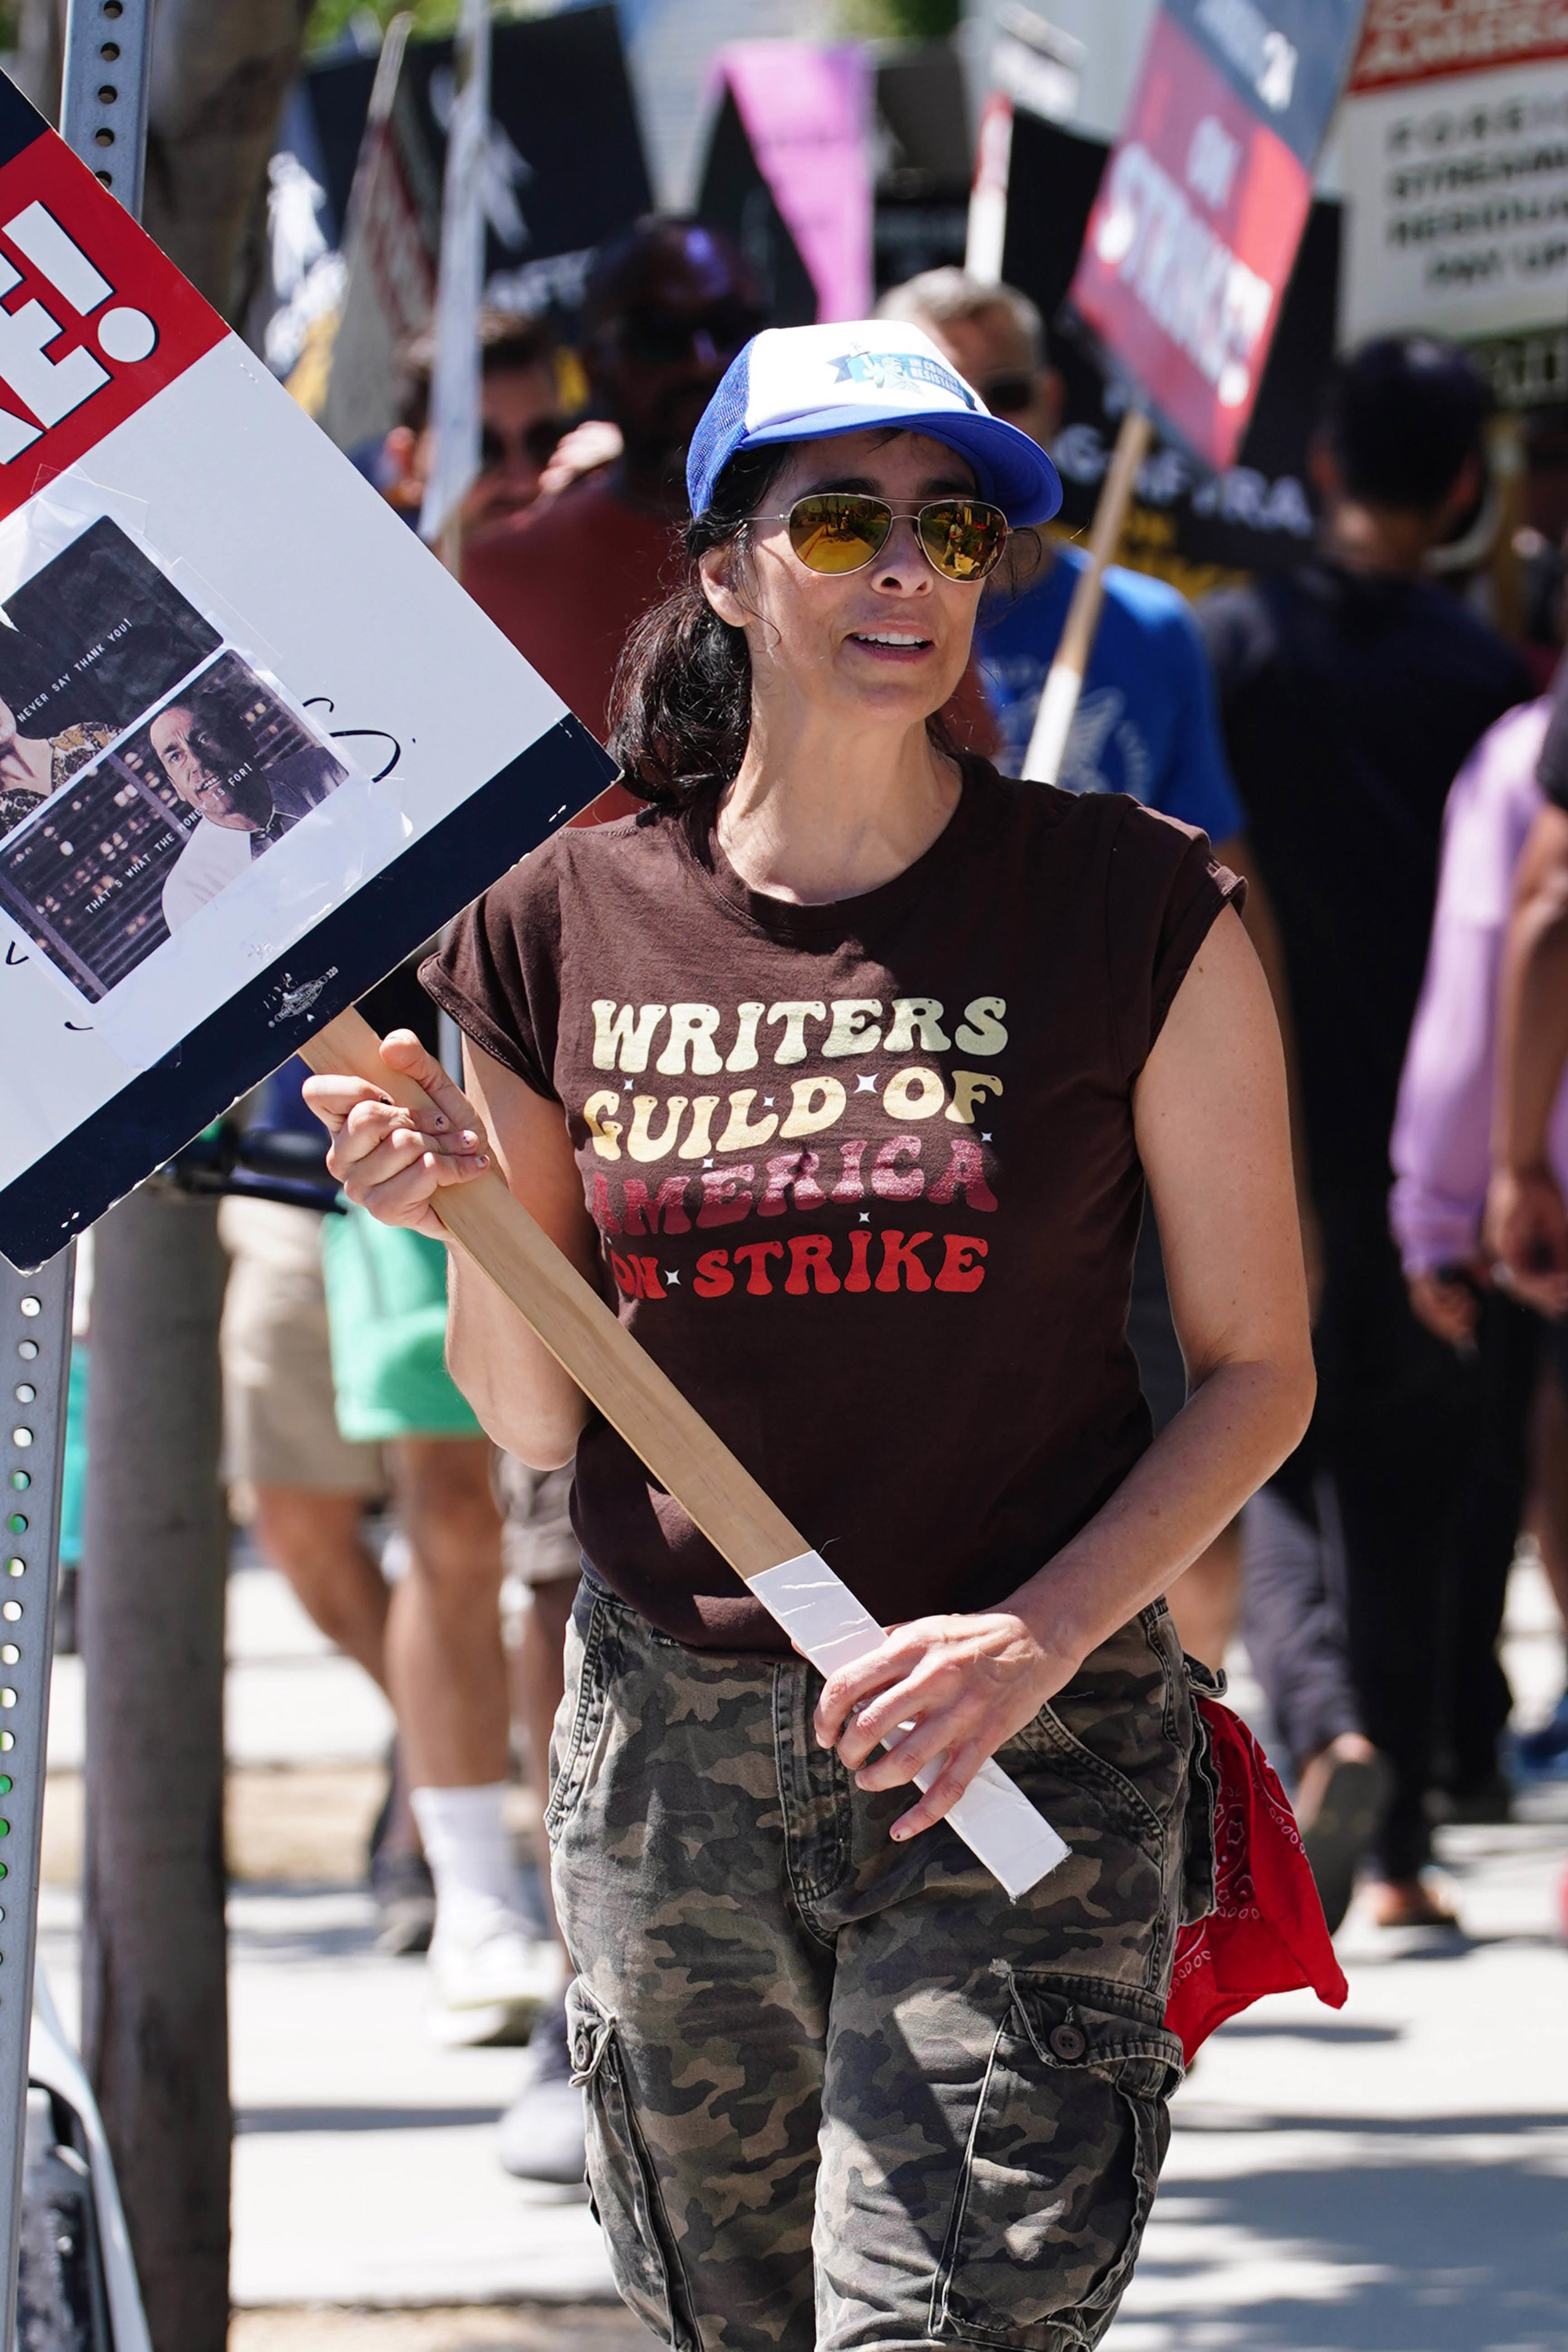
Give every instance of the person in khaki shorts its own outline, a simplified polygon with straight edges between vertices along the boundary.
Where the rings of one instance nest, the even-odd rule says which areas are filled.
[[[321,1214],[312,1209],[234,1196],[220,1204],[218,1232],[231,1260],[221,1331],[226,1477],[249,1489],[252,1536],[263,1557],[284,1575],[316,1627],[385,1689],[384,1643],[388,1587],[363,1531],[366,1506],[387,1492],[382,1448],[344,1439],[337,1423],[321,1265]],[[392,1786],[373,1841],[370,1878],[381,1916],[384,1948],[399,1953],[425,1948],[433,1925],[435,1897],[395,1763]]]
[[[356,1444],[338,1431],[322,1281],[322,1216],[314,1210],[234,1195],[218,1208],[218,1234],[230,1259],[220,1339],[224,1374],[224,1465],[228,1482],[248,1488],[252,1535],[262,1558],[287,1579],[310,1622],[385,1691],[385,1578],[364,1537],[364,1510],[389,1490],[381,1446]],[[435,1923],[435,1896],[395,1754],[392,1780],[373,1834],[369,1870],[384,1951],[423,1953]]]
[[[549,1792],[551,1729],[564,1692],[564,1645],[582,1572],[581,1549],[570,1517],[572,1470],[535,1471],[499,1448],[494,1456],[493,1483],[503,1517],[501,1542],[504,1574],[527,1595],[519,1641],[512,1661],[512,1694],[531,1784],[542,1801]],[[531,2036],[523,2079],[499,2127],[498,2152],[504,2169],[520,2179],[566,2185],[582,2182],[584,2162],[583,2095],[574,2080],[563,1994],[544,2010]],[[541,1839],[542,1880],[548,1902],[550,1864],[547,1840]]]

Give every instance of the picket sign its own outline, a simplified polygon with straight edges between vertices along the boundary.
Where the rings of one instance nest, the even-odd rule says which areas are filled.
[[[584,1391],[786,1632],[796,1648],[825,1674],[863,1657],[881,1643],[885,1632],[793,1525],[520,1203],[494,1169],[436,1195],[436,1213]],[[1069,1849],[1015,1784],[989,1760],[948,1815],[952,1825],[1015,1900],[1056,1867]],[[314,1071],[358,1076],[418,1113],[433,1108],[416,1084],[386,1069],[374,1031],[352,1010],[326,1024],[300,1051]],[[924,1788],[940,1769],[935,1761],[917,1777]]]
[[[1103,602],[1103,583],[1155,424],[1215,472],[1234,465],[1258,399],[1267,358],[1310,205],[1312,171],[1353,47],[1363,0],[1267,0],[1263,6],[1226,5],[1226,0],[1163,0],[1124,120],[1095,199],[1068,301],[1069,312],[1131,398],[1095,513],[1089,566],[1079,579],[1031,734],[1024,776],[1050,782],[1058,777]]]

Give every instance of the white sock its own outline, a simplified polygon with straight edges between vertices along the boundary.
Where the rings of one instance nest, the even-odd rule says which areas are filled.
[[[497,1910],[521,1916],[521,1890],[502,1814],[505,1783],[473,1787],[415,1789],[410,1799],[436,1887],[438,1935],[477,1936],[495,1927]]]

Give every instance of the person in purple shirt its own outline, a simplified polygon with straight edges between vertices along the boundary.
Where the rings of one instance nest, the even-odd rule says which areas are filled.
[[[1389,1212],[1414,1313],[1430,1331],[1462,1352],[1473,1349],[1482,1298],[1493,1283],[1492,1259],[1482,1240],[1500,1045],[1499,985],[1518,866],[1543,798],[1536,772],[1553,704],[1550,696],[1508,713],[1487,732],[1454,782],[1445,811],[1438,891],[1424,983],[1405,1055],[1391,1148],[1394,1175]],[[1568,1616],[1568,1328],[1549,1320],[1542,1332],[1552,1371],[1536,1424],[1535,1513],[1543,1561],[1560,1610]],[[1514,1743],[1514,1763],[1529,1777],[1568,1763],[1567,1693],[1548,1722]],[[1548,1132],[1549,1159],[1560,1184],[1568,1184],[1568,1081],[1560,1083]],[[1471,1656],[1488,1654],[1496,1641],[1496,1593],[1466,1634]]]

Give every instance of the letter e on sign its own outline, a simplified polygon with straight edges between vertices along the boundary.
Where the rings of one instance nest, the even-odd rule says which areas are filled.
[[[45,132],[0,164],[0,517],[11,512],[36,491],[43,468],[51,475],[70,467],[222,341],[228,331],[224,323],[59,138]]]

